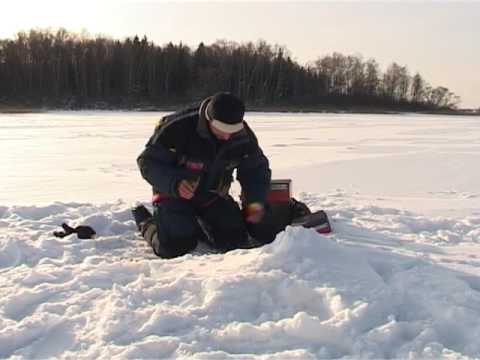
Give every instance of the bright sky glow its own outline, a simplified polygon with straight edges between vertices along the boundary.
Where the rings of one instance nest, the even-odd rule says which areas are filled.
[[[480,48],[477,37],[480,32],[480,2],[414,1],[399,2],[385,1],[381,2],[285,1],[268,2],[186,1],[169,2],[165,1],[47,1],[22,0],[4,2],[0,14],[0,38],[12,37],[19,31],[38,27],[65,28],[70,31],[80,32],[83,28],[92,34],[105,34],[115,38],[144,34],[155,43],[182,42],[195,47],[202,41],[208,44],[220,39],[242,42],[263,39],[272,44],[286,45],[295,59],[304,64],[326,54],[336,51],[346,54],[360,54],[367,58],[373,57],[384,67],[393,61],[409,67],[411,73],[418,71],[434,85],[445,85],[463,98],[462,107],[480,107]]]

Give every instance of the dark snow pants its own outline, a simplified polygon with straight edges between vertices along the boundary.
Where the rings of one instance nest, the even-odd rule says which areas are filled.
[[[156,236],[152,238],[151,245],[156,255],[165,258],[171,258],[181,256],[191,251],[196,247],[199,240],[205,239],[205,234],[200,225],[198,219],[204,223],[213,239],[216,248],[222,251],[229,251],[240,247],[247,242],[248,236],[243,216],[237,203],[231,198],[216,197],[207,204],[200,205],[192,201],[180,199],[167,199],[162,201],[154,206],[153,223],[156,227]]]

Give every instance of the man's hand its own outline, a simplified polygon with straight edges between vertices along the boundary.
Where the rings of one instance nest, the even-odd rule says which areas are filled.
[[[179,196],[184,199],[189,200],[194,196],[195,191],[199,185],[200,179],[195,179],[191,180],[182,180],[178,183],[178,187],[177,188]]]
[[[263,204],[257,202],[248,204],[244,210],[245,214],[245,219],[247,222],[255,224],[260,222],[264,216],[265,214],[265,209]]]

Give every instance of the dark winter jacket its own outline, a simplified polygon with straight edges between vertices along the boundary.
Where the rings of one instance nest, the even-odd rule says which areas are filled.
[[[264,203],[270,185],[271,173],[268,160],[264,155],[253,132],[245,122],[243,131],[235,134],[227,141],[218,141],[210,131],[205,116],[205,109],[211,98],[208,98],[201,103],[162,118],[156,128],[145,149],[140,155],[137,160],[143,178],[153,186],[153,192],[172,197],[178,197],[177,188],[178,183],[184,179],[194,179],[200,181],[193,200],[201,201],[207,201],[217,194],[223,196],[227,194],[233,179],[233,170],[236,169],[237,179],[241,185],[243,194],[247,203],[258,202]]]

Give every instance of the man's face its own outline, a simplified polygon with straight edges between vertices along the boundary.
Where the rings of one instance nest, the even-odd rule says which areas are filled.
[[[224,132],[219,129],[218,129],[215,127],[209,122],[209,126],[211,131],[218,140],[222,141],[226,141],[230,139],[235,133],[230,133]]]

